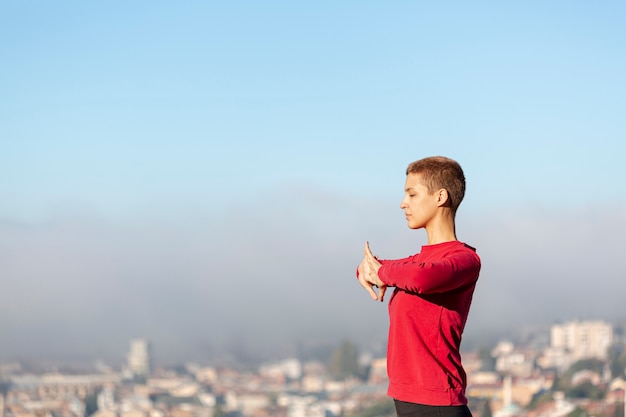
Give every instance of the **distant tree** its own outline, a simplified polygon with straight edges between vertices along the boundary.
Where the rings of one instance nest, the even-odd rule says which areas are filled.
[[[572,377],[578,372],[584,370],[589,370],[598,374],[602,374],[605,366],[605,362],[598,359],[583,359],[585,360],[580,360],[571,365],[569,369],[563,374],[555,378],[552,389],[554,391],[564,391],[569,397],[569,392],[576,395],[572,398],[584,398],[579,396],[581,391],[588,390],[585,386],[580,389],[575,389],[572,385]],[[595,390],[589,390],[593,391],[595,396]]]
[[[607,388],[603,386],[594,385],[591,381],[587,381],[574,385],[572,383],[573,376],[580,371],[587,370],[601,374],[605,366],[605,362],[598,359],[585,359],[576,362],[562,375],[556,378],[552,388],[553,391],[563,391],[566,397],[570,398],[589,399],[601,399],[605,397]]]
[[[7,379],[3,379],[5,378],[1,379],[0,380],[0,394],[1,396],[5,396],[8,392],[9,391],[11,386],[11,382]]]
[[[394,402],[391,400],[382,400],[384,401],[379,401],[361,410],[350,413],[347,417],[395,417],[396,415]]]
[[[299,344],[297,347],[297,356],[300,360],[304,362],[313,361],[317,361],[325,363],[328,363],[336,346],[332,344],[321,344],[311,345]]]
[[[580,360],[571,365],[571,366],[566,373],[567,375],[571,375],[582,370],[590,370],[601,374],[605,366],[605,362],[599,359],[595,359],[586,359]]]
[[[491,403],[489,399],[485,399],[481,404],[479,411],[479,413],[480,417],[492,417]]]
[[[605,398],[605,390],[595,385],[588,381],[582,383],[564,390],[565,395],[570,398],[600,399]]]
[[[193,376],[193,374],[189,371],[185,365],[178,364],[178,365],[173,366],[173,368],[172,368],[175,373],[180,376]]]
[[[553,400],[553,391],[542,390],[534,394],[530,402],[526,408],[532,410],[536,408],[540,405],[544,403],[549,402]]]
[[[478,349],[478,354],[481,361],[481,371],[495,371],[496,359],[492,356],[490,347],[483,346]]]
[[[623,346],[612,346],[608,351],[608,362],[612,377],[624,377],[626,368],[626,349],[623,348]]]
[[[345,378],[353,376],[359,376],[358,351],[355,345],[347,341],[344,341],[336,348],[331,357],[329,365],[329,371],[332,376],[336,378]]]
[[[88,417],[92,415],[98,411],[98,407],[97,400],[100,390],[97,390],[97,391],[86,396],[84,400],[85,410],[85,416]]]
[[[220,403],[217,403],[214,409],[213,416],[214,417],[225,417],[225,414],[222,407]]]
[[[142,385],[146,384],[147,380],[147,376],[145,375],[136,375],[134,376],[133,377],[133,383],[135,384]]]
[[[567,415],[567,417],[584,417],[587,415],[586,411],[582,408],[578,406],[576,408]]]

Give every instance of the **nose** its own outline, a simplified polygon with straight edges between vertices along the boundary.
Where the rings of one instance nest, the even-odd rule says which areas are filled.
[[[401,202],[400,207],[403,210],[409,206],[407,204],[404,198]]]

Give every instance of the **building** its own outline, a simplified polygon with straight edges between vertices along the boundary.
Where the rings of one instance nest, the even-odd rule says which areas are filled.
[[[608,349],[613,343],[613,326],[605,321],[573,321],[562,324],[553,325],[551,328],[551,347],[555,349],[563,349],[570,353],[572,361],[594,358],[603,360],[607,359]]]
[[[134,378],[145,378],[149,376],[151,371],[151,359],[149,343],[143,339],[133,339],[130,343],[130,350],[127,358],[128,364],[127,362],[128,369]]]

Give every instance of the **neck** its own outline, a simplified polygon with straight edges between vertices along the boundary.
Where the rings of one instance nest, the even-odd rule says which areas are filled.
[[[430,245],[448,242],[457,240],[455,229],[454,216],[447,215],[434,218],[432,222],[426,225],[425,229],[427,233],[428,243]]]

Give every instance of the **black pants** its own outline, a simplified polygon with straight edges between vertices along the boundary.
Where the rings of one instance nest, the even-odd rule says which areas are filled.
[[[401,401],[394,399],[397,415],[399,417],[473,417],[469,409],[466,405],[458,406],[435,406],[425,405]]]

